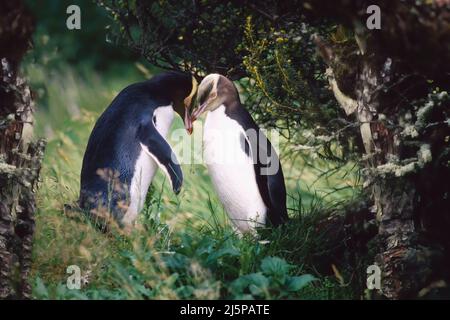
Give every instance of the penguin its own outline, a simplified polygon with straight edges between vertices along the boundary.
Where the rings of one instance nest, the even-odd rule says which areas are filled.
[[[189,111],[194,103],[198,83],[191,74],[172,71],[157,75],[146,81],[130,85],[121,91],[98,119],[90,135],[83,159],[81,174],[79,205],[81,209],[105,221],[105,211],[108,219],[111,215],[121,227],[131,226],[144,206],[147,192],[158,167],[167,175],[175,194],[179,194],[183,180],[182,170],[172,149],[165,139],[174,118],[174,111],[184,118],[186,130],[192,130],[192,126]]]
[[[268,225],[277,226],[287,221],[288,217],[286,205],[286,191],[282,169],[278,156],[270,142],[241,103],[238,92],[232,81],[219,74],[210,74],[201,81],[198,91],[198,107],[192,111],[191,122],[195,121],[201,114],[207,113],[203,129],[203,159],[207,166],[215,190],[232,222],[239,233],[254,233],[258,227]]]

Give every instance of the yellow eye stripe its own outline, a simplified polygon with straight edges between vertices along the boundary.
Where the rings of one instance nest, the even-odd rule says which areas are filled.
[[[192,88],[191,92],[184,100],[185,106],[190,106],[192,99],[196,93],[198,88],[198,83],[194,76],[192,76]]]

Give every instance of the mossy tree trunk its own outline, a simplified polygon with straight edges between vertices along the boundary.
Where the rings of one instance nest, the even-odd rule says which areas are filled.
[[[379,1],[382,17],[381,30],[369,30],[364,23],[367,18],[364,9],[372,3],[362,1],[356,4],[344,2],[342,6],[330,7],[326,1],[314,9],[336,18],[348,28],[355,37],[357,49],[353,55],[344,55],[343,44],[326,43],[317,37],[316,43],[321,55],[329,66],[327,73],[331,88],[337,100],[348,116],[359,125],[361,138],[365,151],[364,159],[365,187],[371,195],[379,226],[377,240],[380,250],[375,260],[382,270],[381,293],[390,299],[415,298],[426,292],[447,275],[442,269],[448,268],[449,237],[443,230],[450,228],[449,220],[448,181],[449,177],[448,114],[450,80],[448,76],[450,29],[450,19],[449,2],[443,1],[428,4]]]
[[[31,14],[26,9],[21,1],[13,0],[2,0],[0,4],[0,115],[0,299],[31,298],[31,288],[28,281],[31,265],[32,244],[34,227],[35,199],[35,191],[45,147],[45,141],[31,142],[34,107],[30,89],[18,72],[20,61],[30,45],[34,24]]]
[[[381,291],[386,297],[395,299],[410,297],[416,297],[419,291],[430,283],[433,270],[432,265],[437,256],[433,248],[425,245],[422,240],[424,231],[420,224],[420,213],[417,209],[417,201],[419,194],[416,188],[414,176],[415,172],[398,173],[390,171],[385,174],[377,169],[390,165],[393,158],[400,161],[405,159],[404,149],[405,141],[402,136],[402,128],[398,126],[391,126],[386,123],[401,123],[401,119],[404,115],[404,111],[392,108],[398,102],[398,98],[384,97],[376,92],[387,84],[386,77],[391,77],[397,70],[388,70],[389,74],[384,73],[386,63],[389,63],[389,57],[385,57],[383,65],[378,65],[363,58],[360,75],[356,87],[356,118],[360,121],[361,135],[368,159],[366,162],[367,174],[366,178],[367,188],[371,192],[379,228],[378,235],[379,252],[375,259],[376,264],[380,266],[382,271],[382,284]],[[380,121],[379,114],[383,114],[385,118]],[[385,103],[389,105],[391,109],[386,107]]]

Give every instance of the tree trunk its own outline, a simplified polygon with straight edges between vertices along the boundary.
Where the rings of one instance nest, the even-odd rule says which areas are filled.
[[[431,214],[423,209],[421,203],[428,202],[433,203],[434,207],[445,208],[446,190],[437,184],[419,188],[426,183],[424,179],[435,180],[440,174],[445,179],[445,166],[436,161],[431,165],[431,149],[429,159],[421,159],[421,148],[429,146],[426,137],[420,137],[422,141],[415,140],[412,144],[404,135],[405,126],[401,125],[408,113],[416,109],[401,103],[419,98],[423,91],[423,85],[407,97],[393,90],[382,90],[398,83],[407,88],[412,82],[394,77],[399,74],[405,73],[400,62],[393,65],[391,58],[378,49],[376,43],[364,44],[364,48],[369,48],[366,52],[362,50],[358,61],[353,61],[355,73],[352,96],[341,91],[339,87],[349,87],[348,83],[342,85],[347,79],[335,77],[334,68],[339,68],[339,64],[344,63],[342,57],[333,56],[333,50],[318,39],[315,40],[325,60],[329,63],[330,67],[327,71],[331,87],[338,102],[348,115],[354,114],[355,120],[360,128],[361,137],[365,150],[365,187],[370,192],[379,227],[377,238],[379,250],[374,262],[382,269],[382,279],[381,294],[388,298],[395,299],[418,297],[420,291],[432,286],[432,282],[441,276],[435,269],[435,265],[443,265],[443,246],[446,235],[434,242],[430,241],[430,235],[443,219],[445,212],[434,215],[434,220],[428,225],[432,228],[424,229],[424,223]],[[441,133],[436,135],[440,141],[434,149],[434,154],[444,153],[445,147],[444,139]],[[445,124],[436,131],[445,130]],[[430,166],[429,175],[423,175]]]
[[[5,0],[0,2],[0,58],[1,62],[0,71],[0,299],[23,298],[31,298],[31,288],[27,281],[31,266],[32,242],[34,228],[35,192],[44,151],[45,145],[44,141],[31,142],[34,106],[30,89],[18,74],[18,66],[30,43],[34,25],[33,19],[20,0]]]
[[[365,56],[361,60],[360,74],[356,86],[356,116],[360,124],[361,136],[368,158],[366,165],[370,176],[366,178],[371,189],[379,228],[378,234],[379,252],[375,259],[382,271],[382,282],[381,293],[386,297],[395,299],[413,297],[429,280],[431,269],[431,260],[425,257],[428,250],[419,245],[420,231],[416,227],[414,222],[416,210],[415,205],[417,195],[416,188],[409,177],[400,176],[396,177],[390,174],[380,176],[377,168],[386,164],[393,158],[402,159],[401,148],[402,144],[399,128],[385,126],[383,122],[378,121],[380,112],[384,109],[382,95],[377,92],[382,86],[386,85],[384,77],[392,77],[390,69],[389,74],[383,73],[383,66],[391,63],[389,57],[377,57],[376,61],[372,58]],[[390,123],[398,123],[402,113],[397,111],[389,113]],[[377,61],[384,61],[383,65]]]

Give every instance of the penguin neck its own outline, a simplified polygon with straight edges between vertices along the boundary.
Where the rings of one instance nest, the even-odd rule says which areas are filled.
[[[226,111],[227,110],[233,110],[239,107],[241,104],[239,97],[237,93],[238,92],[226,92],[228,93],[224,93],[220,94],[218,98],[216,98],[208,108],[209,111],[214,111],[218,109],[219,107],[224,106]]]

